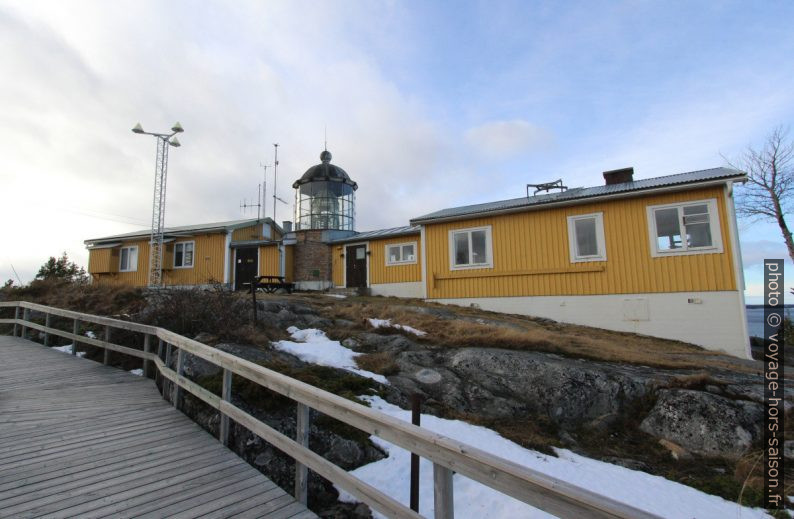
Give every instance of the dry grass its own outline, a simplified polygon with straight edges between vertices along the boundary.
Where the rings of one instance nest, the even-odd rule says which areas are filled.
[[[371,297],[342,300],[333,305],[331,312],[334,317],[353,321],[358,327],[379,333],[400,333],[418,341],[445,347],[484,347],[546,352],[601,361],[635,364],[663,368],[709,368],[758,373],[760,368],[738,362],[716,352],[710,351],[682,342],[582,326],[559,323],[527,317],[486,312],[478,309],[446,306],[417,302],[412,307],[392,299]],[[426,332],[427,336],[419,337],[394,327],[374,329],[367,322],[367,318],[391,319],[393,323],[410,326]],[[434,307],[444,310],[446,317],[415,310],[415,307]]]
[[[386,376],[394,375],[398,373],[399,369],[394,359],[393,355],[387,352],[380,352],[378,353],[373,353],[363,354],[356,357],[355,360],[359,368]]]

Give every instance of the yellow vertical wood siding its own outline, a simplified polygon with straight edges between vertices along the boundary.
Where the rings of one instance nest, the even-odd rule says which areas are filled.
[[[91,274],[107,273],[116,272],[118,269],[118,249],[108,248],[104,248],[102,249],[93,249],[89,251],[89,261],[88,272]]]
[[[370,284],[400,283],[421,281],[421,265],[420,234],[404,236],[393,238],[369,241],[370,258],[369,267],[369,274]],[[395,265],[386,265],[386,247],[390,245],[403,244],[414,243],[416,260],[414,263]]]
[[[247,227],[236,229],[232,232],[232,241],[242,241],[259,240],[263,239],[262,232],[262,224],[255,224]]]
[[[236,229],[232,232],[232,241],[270,240],[277,240],[281,239],[281,235],[271,224],[271,236],[266,238],[263,234],[263,223],[259,223],[242,228]]]
[[[420,234],[391,238],[387,238],[355,243],[366,243],[369,251],[369,278],[370,284],[377,284],[415,282],[421,281],[421,251]],[[413,263],[400,265],[386,265],[386,247],[390,245],[401,244],[415,243],[417,261]],[[332,245],[332,281],[335,286],[344,286],[344,271],[346,264],[344,255],[346,244],[341,245]]]
[[[503,215],[485,216],[468,220],[426,225],[427,267],[428,298],[444,298],[605,294],[736,290],[724,188],[720,186],[689,191],[607,201]],[[676,255],[655,258],[651,256],[647,210],[648,206],[716,198],[723,253]],[[493,268],[451,271],[450,266],[449,231],[482,226],[492,226]],[[598,262],[570,263],[567,216],[602,212],[608,261]]]
[[[280,275],[280,257],[277,243],[272,245],[260,246],[259,249],[259,275],[272,275],[276,276]]]
[[[333,285],[339,287],[344,286],[344,270],[345,266],[344,249],[344,245],[331,245],[332,267],[332,277]]]
[[[194,241],[194,262],[193,267],[183,268],[174,268],[173,260],[173,243],[166,244],[163,260],[163,277],[165,286],[188,285],[199,285],[223,282],[225,254],[226,252],[225,233],[212,233],[178,240],[178,242],[187,241]],[[95,279],[100,282],[118,283],[135,286],[146,286],[148,283],[149,239],[126,242],[114,249],[100,249],[111,251],[111,267],[116,270],[106,273],[95,273]],[[137,270],[132,272],[118,272],[119,264],[119,252],[121,247],[138,246]],[[91,251],[92,255],[100,250]]]

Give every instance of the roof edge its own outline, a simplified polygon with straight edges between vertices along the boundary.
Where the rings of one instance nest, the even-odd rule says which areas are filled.
[[[464,220],[493,215],[508,214],[534,211],[549,207],[569,206],[586,204],[596,200],[629,198],[639,196],[654,192],[673,192],[683,190],[694,185],[706,186],[723,184],[727,182],[745,181],[747,176],[745,172],[738,172],[741,174],[712,179],[697,180],[662,186],[649,187],[609,194],[587,196],[559,201],[542,202],[535,204],[502,209],[486,210],[456,215],[432,217],[419,217],[409,220],[410,225],[423,225],[429,223],[435,223]]]

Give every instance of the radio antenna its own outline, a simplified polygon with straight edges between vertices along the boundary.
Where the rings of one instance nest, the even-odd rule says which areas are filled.
[[[262,192],[262,218],[266,218],[266,181],[267,171],[268,165],[262,164],[260,161],[260,167],[262,167],[264,171],[263,175]]]
[[[274,143],[274,155],[275,153],[274,161],[274,165],[273,200],[273,222],[276,223],[276,202],[278,198],[276,193],[277,193],[276,187],[277,185],[277,169],[279,164],[278,157],[278,143]]]

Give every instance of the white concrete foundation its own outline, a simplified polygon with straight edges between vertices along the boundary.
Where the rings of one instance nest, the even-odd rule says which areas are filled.
[[[325,291],[333,286],[330,281],[295,281],[295,289],[301,291]]]
[[[405,282],[403,283],[373,284],[370,287],[372,295],[401,297],[408,298],[419,298],[423,297],[423,282]]]
[[[641,334],[691,343],[711,350],[720,351],[745,359],[751,358],[745,311],[741,295],[738,291],[696,292],[578,296],[498,297],[492,298],[430,299],[428,301],[465,306],[475,305],[485,310],[548,318],[563,322]]]

